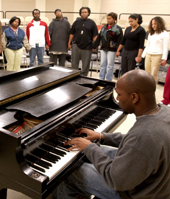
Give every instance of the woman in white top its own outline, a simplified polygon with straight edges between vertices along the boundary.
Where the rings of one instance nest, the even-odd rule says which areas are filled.
[[[145,49],[143,52],[142,56],[143,58],[146,57],[145,60],[145,70],[151,74],[154,78],[156,83],[157,83],[158,75],[158,73],[160,65],[164,66],[166,63],[168,53],[169,41],[169,33],[166,31],[165,24],[164,20],[160,17],[154,17],[150,22],[148,29],[149,34],[148,37],[148,41]]]

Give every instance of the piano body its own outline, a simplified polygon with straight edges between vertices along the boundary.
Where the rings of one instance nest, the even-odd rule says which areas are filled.
[[[98,131],[103,131],[107,132],[126,117],[120,109],[113,96],[113,89],[116,83],[81,76],[78,70],[71,69],[60,67],[54,67],[50,65],[44,65],[37,67],[30,68],[17,72],[12,72],[4,71],[0,72],[0,188],[2,195],[9,188],[20,192],[32,198],[37,199],[46,198],[64,178],[68,176],[82,160],[84,156],[83,151],[75,151],[67,152],[66,148],[63,144],[64,141],[76,136],[75,129],[82,127],[89,128]]]

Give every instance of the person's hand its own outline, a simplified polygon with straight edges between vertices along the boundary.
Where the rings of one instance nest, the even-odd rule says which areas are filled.
[[[67,149],[69,151],[73,149],[77,149],[83,151],[90,143],[91,145],[91,141],[88,140],[84,138],[78,137],[76,138],[71,139],[73,140],[69,140],[65,142],[65,145],[73,145],[71,147]]]
[[[77,129],[76,131],[80,136],[82,133],[87,135],[88,136],[84,138],[92,141],[95,140],[96,140],[100,138],[100,133],[94,131],[86,128],[79,128],[81,129]]]
[[[166,60],[161,60],[160,65],[164,66],[166,64]]]
[[[69,43],[68,45],[68,49],[69,51],[72,47]]]
[[[135,61],[138,63],[140,63],[142,59],[142,57],[135,57]]]
[[[29,53],[28,49],[27,51],[26,49],[26,53]]]
[[[119,57],[120,56],[120,52],[118,50],[116,53],[116,57]]]
[[[98,50],[96,49],[92,49],[92,52],[96,52]]]
[[[46,50],[49,50],[49,46],[47,45],[45,46]]]

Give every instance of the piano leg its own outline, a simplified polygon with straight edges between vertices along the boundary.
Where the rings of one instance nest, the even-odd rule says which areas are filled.
[[[0,192],[0,199],[7,199],[7,189],[1,189]]]

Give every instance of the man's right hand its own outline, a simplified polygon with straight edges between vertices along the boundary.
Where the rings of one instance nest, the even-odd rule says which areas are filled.
[[[86,136],[85,138],[92,141],[95,140],[100,139],[100,133],[94,131],[86,128],[81,128],[76,131],[76,133],[77,131],[80,136],[82,133],[83,133],[87,134],[87,138]],[[102,140],[104,140],[104,136],[102,133]]]
[[[119,57],[120,56],[120,52],[116,52],[116,57]]]

